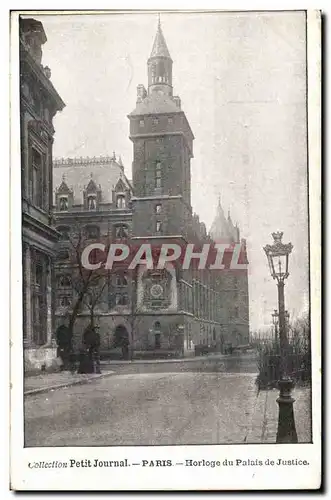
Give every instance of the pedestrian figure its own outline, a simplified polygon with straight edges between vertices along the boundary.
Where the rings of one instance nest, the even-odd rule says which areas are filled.
[[[70,370],[70,355],[72,350],[71,347],[71,337],[69,329],[65,324],[61,324],[58,328],[56,332],[57,350],[57,355],[61,358],[62,362],[61,370]]]
[[[129,356],[129,348],[127,343],[123,343],[122,348],[122,356],[124,360],[128,360]]]
[[[86,347],[88,352],[89,364],[91,371],[88,373],[101,373],[100,366],[100,339],[99,328],[96,326],[89,325],[84,333],[84,343]]]
[[[86,344],[83,343],[80,348],[79,351],[79,363],[78,372],[79,374],[92,373],[93,371],[93,366],[90,359],[89,354],[88,348],[87,348]]]

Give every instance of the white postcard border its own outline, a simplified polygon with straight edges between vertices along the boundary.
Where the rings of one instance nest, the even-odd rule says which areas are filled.
[[[320,217],[321,125],[320,38],[320,11],[308,11],[308,54],[309,168],[310,228],[310,267],[312,339],[312,384],[313,444],[285,445],[247,445],[179,446],[84,448],[23,448],[23,363],[22,328],[21,223],[20,160],[18,36],[17,14],[13,14],[11,34],[11,111],[12,126],[11,145],[11,387],[11,488],[17,490],[215,490],[311,489],[319,487],[321,474],[321,289],[320,262],[321,256]],[[178,463],[190,459],[194,460],[219,461],[240,459],[247,461],[261,460],[263,465],[218,466],[186,467],[181,465],[169,467],[132,466],[128,468],[37,468],[28,465],[46,461],[95,460],[127,460],[131,463],[143,460],[171,460]],[[267,459],[276,461],[280,458],[286,460],[298,459],[308,461],[309,465],[266,466]]]

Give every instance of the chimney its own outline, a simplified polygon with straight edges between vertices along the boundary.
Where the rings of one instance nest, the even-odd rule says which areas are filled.
[[[174,102],[179,109],[181,109],[181,101],[180,97],[176,96],[174,96],[173,99]]]
[[[143,84],[139,84],[137,87],[137,103],[139,103],[143,101],[146,97],[147,96],[147,92]]]
[[[47,40],[46,34],[45,34],[43,26],[41,22],[31,18],[26,19],[20,19],[20,26],[22,37],[32,56],[38,64],[41,64],[42,56],[42,46]]]

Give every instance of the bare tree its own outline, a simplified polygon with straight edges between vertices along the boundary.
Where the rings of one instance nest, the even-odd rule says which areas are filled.
[[[106,278],[97,274],[91,280],[88,288],[84,296],[83,301],[88,308],[90,312],[90,325],[92,328],[94,327],[95,309],[100,300],[102,296],[107,283]]]
[[[66,238],[70,245],[69,253],[71,261],[71,278],[74,296],[71,308],[67,310],[69,321],[68,327],[70,336],[72,339],[75,322],[81,310],[82,305],[86,305],[90,312],[91,324],[93,327],[94,321],[95,309],[101,298],[106,284],[106,278],[102,266],[96,270],[87,269],[83,266],[81,258],[83,250],[88,243],[91,243],[91,239],[85,236],[83,228],[74,225],[70,230]],[[101,257],[95,249],[90,253],[90,260],[100,261]]]

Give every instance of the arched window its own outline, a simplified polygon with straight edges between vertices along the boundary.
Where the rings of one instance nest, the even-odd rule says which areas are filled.
[[[151,69],[152,83],[155,83],[156,71],[156,64],[152,64]]]
[[[162,231],[162,222],[160,221],[156,221],[156,231],[157,233],[161,233]]]
[[[127,286],[127,278],[125,274],[123,273],[118,273],[116,276],[116,285],[119,286],[124,287],[122,286]]]
[[[126,208],[126,200],[125,195],[121,194],[118,194],[116,198],[116,208],[122,209]]]
[[[161,347],[161,326],[159,321],[156,321],[154,324],[154,333],[155,349],[160,349]]]
[[[59,199],[59,210],[62,211],[68,211],[68,197],[66,196],[61,196]]]
[[[156,164],[155,175],[155,187],[157,188],[161,188],[162,186],[162,173],[161,162],[157,162]]]
[[[89,211],[93,211],[96,210],[97,207],[96,202],[96,196],[94,195],[89,195],[87,199],[87,207]]]

